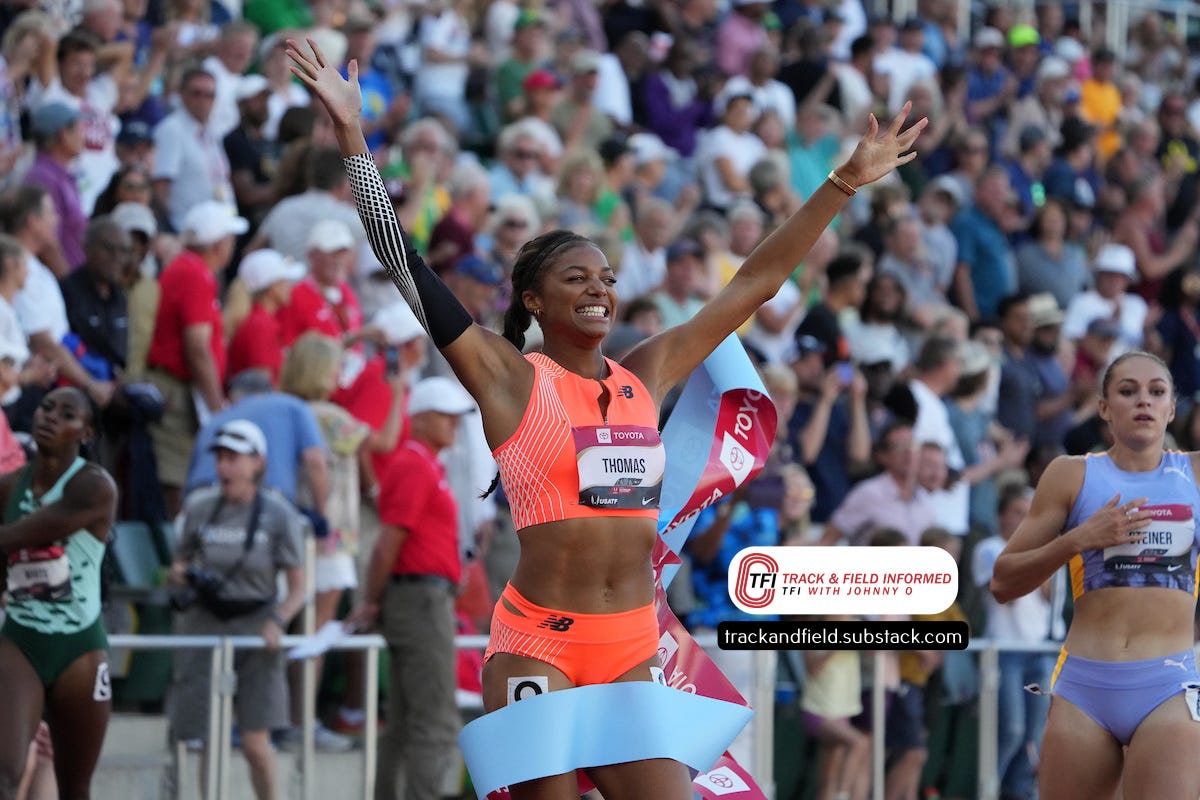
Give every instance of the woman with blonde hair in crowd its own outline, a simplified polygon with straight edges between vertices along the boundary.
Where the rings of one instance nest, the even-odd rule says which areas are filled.
[[[489,254],[491,260],[501,267],[507,281],[510,277],[518,252],[525,243],[541,232],[541,218],[533,201],[524,195],[506,194],[495,200],[493,213],[487,231],[490,235],[492,244]]]
[[[315,575],[315,629],[319,630],[335,617],[342,593],[358,586],[355,560],[358,550],[360,527],[359,453],[370,431],[369,426],[357,420],[345,409],[328,400],[336,388],[343,351],[342,345],[333,338],[310,331],[297,339],[287,354],[280,374],[279,389],[305,400],[317,421],[325,441],[328,462],[329,490],[324,509],[328,525],[328,535],[318,543]],[[312,507],[312,488],[301,474],[297,489],[297,501],[300,507]],[[292,690],[293,720],[297,719],[299,693]],[[320,681],[322,660],[318,657],[316,671],[318,685]]]
[[[21,14],[11,21],[0,40],[0,188],[11,185],[20,173],[16,168],[23,155],[32,159],[32,153],[24,153],[20,119],[22,98],[29,78],[34,77],[44,86],[49,84],[56,74],[55,43],[51,18],[41,11],[31,10]]]
[[[566,154],[560,165],[556,181],[557,211],[556,226],[587,234],[603,227],[595,208],[605,181],[603,164],[600,158],[593,150],[579,149]]]

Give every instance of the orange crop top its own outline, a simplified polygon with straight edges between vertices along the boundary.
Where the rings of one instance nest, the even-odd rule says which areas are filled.
[[[536,369],[530,401],[516,433],[493,451],[517,530],[549,521],[610,515],[657,519],[666,456],[657,428],[657,410],[648,390],[634,374],[607,358],[610,376],[602,381],[577,376],[541,353],[525,356]],[[606,416],[602,415],[599,401],[606,388],[610,397]]]

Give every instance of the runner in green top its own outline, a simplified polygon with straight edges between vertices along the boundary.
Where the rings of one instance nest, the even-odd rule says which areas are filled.
[[[6,561],[6,618],[0,633],[0,784],[0,800],[11,800],[22,775],[28,749],[43,715],[49,723],[56,757],[55,769],[61,796],[77,800],[89,796],[91,777],[101,750],[111,705],[111,691],[107,660],[107,640],[100,618],[100,565],[116,510],[117,488],[103,468],[80,459],[80,446],[94,435],[91,402],[76,388],[60,388],[48,393],[34,414],[33,432],[38,451],[30,465],[0,478],[0,508],[5,508],[4,524],[0,526],[0,553]]]

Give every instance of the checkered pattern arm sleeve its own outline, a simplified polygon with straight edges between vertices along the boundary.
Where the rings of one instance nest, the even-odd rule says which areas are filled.
[[[472,318],[456,297],[422,259],[401,227],[385,185],[370,154],[358,154],[344,159],[356,207],[373,250],[398,290],[436,346],[440,348],[447,346],[473,324]]]

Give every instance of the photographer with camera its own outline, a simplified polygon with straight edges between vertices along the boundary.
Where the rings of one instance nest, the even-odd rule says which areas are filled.
[[[303,519],[280,494],[260,487],[266,469],[267,443],[261,428],[246,419],[230,420],[217,431],[210,448],[216,456],[217,485],[194,490],[184,501],[172,579],[178,588],[172,600],[177,610],[176,633],[183,635],[261,635],[267,644],[265,650],[240,650],[236,657],[237,688],[234,703],[243,752],[249,765],[257,800],[274,800],[279,796],[276,764],[270,739],[270,730],[287,727],[289,718],[285,662],[278,645],[289,623],[304,603]],[[174,736],[186,740],[201,740],[207,732],[209,690],[208,650],[179,651],[167,707]],[[277,573],[285,572],[288,595],[277,604]]]

